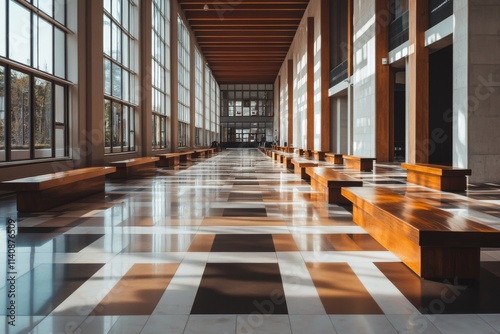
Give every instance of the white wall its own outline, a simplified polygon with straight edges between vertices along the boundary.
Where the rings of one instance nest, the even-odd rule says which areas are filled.
[[[375,107],[376,103],[375,96],[375,42],[376,30],[375,7],[375,0],[368,0],[364,1],[354,1],[354,20],[353,24],[355,33],[353,42],[354,46],[354,58],[353,93],[353,154],[360,156],[375,157],[375,136],[376,132],[375,113]]]

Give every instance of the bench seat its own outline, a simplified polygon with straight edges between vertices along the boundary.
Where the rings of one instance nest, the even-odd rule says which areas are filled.
[[[116,167],[116,172],[110,175],[111,178],[119,179],[123,179],[137,177],[141,177],[146,175],[150,175],[154,173],[156,167],[156,163],[159,159],[159,157],[140,157],[124,160],[111,162],[110,165]]]
[[[475,279],[479,277],[480,271],[480,247],[500,247],[500,231],[487,226],[432,206],[424,201],[404,196],[386,188],[376,187],[352,188],[348,187],[342,189],[342,195],[351,201],[353,205],[353,220],[383,246],[397,256],[412,270],[421,277],[426,278],[447,279],[451,278],[468,279]]]
[[[349,169],[354,169],[358,171],[372,171],[373,169],[373,161],[376,160],[375,158],[363,157],[354,156],[350,155],[344,155],[346,154],[342,155],[342,156],[345,161],[345,167]]]
[[[294,167],[294,173],[306,181],[309,181],[310,179],[309,175],[306,172],[306,168],[309,167],[316,167],[319,165],[318,162],[315,162],[310,160],[298,158],[294,158],[290,161]]]
[[[325,154],[325,161],[328,162],[338,165],[342,165],[344,163],[343,156],[342,154],[328,152],[326,153]]]
[[[341,194],[341,187],[362,187],[363,183],[362,180],[354,178],[329,168],[325,167],[306,167],[306,172],[310,177],[312,188],[320,193],[319,199],[325,200],[330,204],[346,204],[350,202]]]
[[[5,181],[0,184],[0,190],[16,191],[17,195],[17,210],[21,212],[32,212],[45,211],[53,208],[97,193],[104,192],[105,188],[105,178],[107,174],[115,173],[116,168],[111,166],[106,167],[89,167],[35,176]]]
[[[325,161],[325,155],[327,152],[328,151],[314,150],[312,152],[312,156],[315,160],[320,161]]]
[[[407,170],[407,182],[413,183],[442,191],[457,192],[465,191],[467,187],[467,180],[466,176],[472,175],[471,169],[465,169],[449,166],[430,164],[424,164],[420,163],[416,164],[402,163],[401,167]]]

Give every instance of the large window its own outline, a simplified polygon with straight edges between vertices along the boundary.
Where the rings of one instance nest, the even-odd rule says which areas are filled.
[[[137,34],[138,10],[135,0],[104,0],[103,30],[104,50],[104,115],[105,153],[114,153],[135,150],[135,113],[137,105],[137,94],[136,90],[138,59]]]
[[[203,141],[203,120],[204,122],[203,113],[203,66],[202,57],[199,51],[196,48],[196,56],[195,61],[196,65],[195,78],[195,131],[195,145],[202,145]]]
[[[211,98],[210,100],[210,84],[212,76],[208,67],[205,67],[205,84],[204,88],[205,92],[204,91],[205,97],[205,141],[206,145],[210,145],[213,140],[210,129],[211,129],[211,117],[216,117],[212,114],[211,110],[210,105]]]
[[[67,105],[68,83],[66,79],[66,42],[68,30],[66,26],[66,1],[45,1],[33,0],[29,2],[9,0],[0,0],[0,161],[16,161],[45,158],[67,157],[69,153],[68,146],[68,129],[67,124],[68,116]],[[12,62],[1,62],[7,58]]]
[[[238,84],[234,85],[221,85],[222,105],[222,116],[273,116],[273,84]]]
[[[170,2],[165,0],[153,0],[152,9],[152,59],[152,118],[152,128],[153,130],[152,143],[153,150],[165,149],[169,147],[170,129],[170,68]]]
[[[190,38],[189,31],[180,17],[178,17],[178,109],[179,131],[179,147],[184,147],[189,145],[190,140],[189,135],[190,113]]]

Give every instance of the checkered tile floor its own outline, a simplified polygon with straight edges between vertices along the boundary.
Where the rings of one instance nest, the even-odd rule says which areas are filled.
[[[471,283],[421,280],[354,222],[349,208],[316,201],[308,184],[255,149],[234,149],[175,168],[158,169],[157,176],[126,181],[107,181],[105,195],[97,195],[45,212],[34,214],[17,214],[14,195],[0,198],[0,219],[5,221],[0,230],[0,311],[4,314],[0,322],[0,333],[200,333],[207,334],[294,333],[500,333],[500,249],[483,249],[481,280]],[[405,172],[394,164],[377,164],[374,173],[344,171],[364,181],[365,186],[382,186],[426,200],[439,207],[500,229],[500,184],[471,185],[465,194],[444,193],[405,183]],[[14,220],[17,227],[15,255],[15,286],[9,282],[6,226],[9,219]],[[9,291],[15,289],[15,327],[9,324]]]

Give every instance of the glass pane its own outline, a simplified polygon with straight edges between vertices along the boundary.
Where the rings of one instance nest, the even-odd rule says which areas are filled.
[[[129,73],[125,70],[123,70],[122,73],[122,90],[123,100],[128,101],[130,96],[129,93]]]
[[[111,102],[108,100],[104,100],[104,146],[107,147],[111,147]]]
[[[119,0],[112,0],[112,6],[111,10],[112,12],[112,16],[119,22],[121,22],[121,1]],[[129,0],[124,0],[127,1]]]
[[[54,18],[58,21],[63,24],[65,24],[66,4],[66,0],[56,0],[54,3]]]
[[[11,160],[30,159],[30,123],[29,106],[30,84],[29,75],[13,70],[11,72],[11,124],[10,129],[11,133]]]
[[[129,108],[126,106],[123,107],[122,120],[122,133],[123,133],[122,137],[123,145],[123,149],[124,151],[128,151],[129,142],[128,137],[129,139],[129,125],[128,118]]]
[[[111,44],[112,52],[112,56],[115,60],[120,61],[121,61],[122,50],[121,49],[121,30],[116,24],[112,22],[111,29],[112,27],[112,46]]]
[[[109,0],[104,0],[104,9],[110,13],[111,13],[111,1]]]
[[[111,56],[111,22],[110,18],[106,15],[104,15],[103,22],[103,50],[104,54]]]
[[[122,73],[121,68],[118,64],[112,63],[112,95],[116,97],[121,98],[122,94]]]
[[[111,95],[111,61],[107,59],[104,59],[104,93],[110,95]]]
[[[0,161],[5,161],[6,157],[5,156],[5,68],[1,66],[0,67]]]
[[[0,0],[0,56],[6,56],[6,43],[7,39],[6,32],[6,26],[7,22],[6,17],[6,0]]]
[[[55,29],[55,75],[66,79],[66,33],[56,27]]]
[[[52,131],[53,127],[52,110],[52,86],[51,82],[39,78],[35,78],[34,93],[34,122],[35,154],[35,158],[48,157],[52,157]]]
[[[26,65],[31,65],[31,29],[30,12],[15,1],[10,0],[10,13],[9,28],[9,58]]]
[[[121,20],[122,26],[126,29],[124,30],[129,30],[129,1],[127,0],[123,0],[123,9],[122,22]]]
[[[118,147],[120,147],[122,143],[122,105],[118,103],[113,103],[112,123],[112,143],[113,151],[115,151],[115,148],[119,150],[122,149]]]
[[[38,0],[37,3],[37,7],[43,11],[47,14],[52,17],[53,15],[53,0]]]
[[[38,69],[53,74],[53,29],[51,24],[39,17],[38,24],[39,33],[38,46]]]
[[[55,116],[56,130],[55,139],[56,157],[65,157],[65,128],[66,124],[65,107],[65,87],[57,85],[55,87]]]
[[[122,34],[123,38],[122,43],[123,41],[122,51],[121,53],[122,57],[122,62],[124,66],[128,67],[130,66],[129,61],[129,38],[126,34]]]

